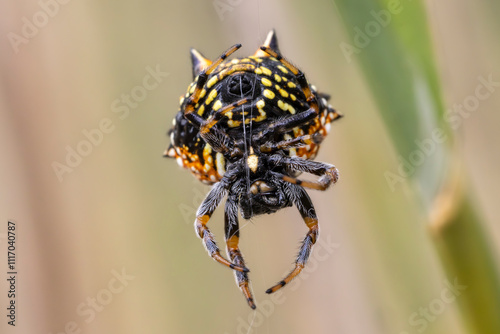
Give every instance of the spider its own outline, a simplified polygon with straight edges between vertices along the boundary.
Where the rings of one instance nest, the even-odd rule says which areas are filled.
[[[314,161],[320,144],[329,131],[331,122],[342,116],[327,103],[329,96],[316,91],[315,87],[309,84],[304,74],[281,55],[275,31],[271,29],[264,43],[253,56],[228,60],[229,56],[240,48],[241,44],[234,45],[213,62],[194,49],[190,49],[194,80],[180,100],[180,110],[173,121],[173,127],[169,132],[171,143],[164,153],[165,157],[175,158],[180,166],[189,169],[199,180],[213,186],[197,211],[194,226],[211,258],[234,270],[236,282],[252,310],[256,307],[249,285],[248,270],[239,247],[239,230],[238,211],[245,220],[261,214],[269,214],[293,205],[298,209],[308,230],[302,242],[293,270],[284,278],[265,292],[272,293],[283,287],[299,274],[307,262],[313,246],[318,238],[319,228],[315,209],[305,188],[324,190],[338,181],[338,170],[331,164]],[[210,217],[225,197],[225,240],[229,260],[222,255],[208,226]],[[296,178],[302,171],[320,177],[315,181],[307,181]]]

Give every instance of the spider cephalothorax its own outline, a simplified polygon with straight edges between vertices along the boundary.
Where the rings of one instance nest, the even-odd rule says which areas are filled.
[[[239,235],[238,210],[245,220],[263,213],[269,214],[293,205],[297,207],[308,229],[296,260],[295,268],[283,280],[265,292],[272,293],[284,286],[300,273],[318,236],[319,228],[315,210],[304,188],[324,190],[338,180],[338,172],[334,165],[313,161],[320,144],[328,132],[331,122],[341,116],[327,102],[328,96],[319,92],[307,82],[304,74],[280,55],[275,32],[271,31],[262,47],[252,56],[230,60],[226,58],[242,45],[234,45],[213,63],[195,50],[191,50],[194,81],[180,101],[180,110],[174,120],[170,133],[171,143],[165,152],[165,156],[177,159],[180,166],[188,168],[200,181],[214,185],[196,213],[195,229],[210,255],[217,261],[234,270],[237,283],[251,307],[255,306],[249,287],[248,271],[238,246]],[[225,216],[225,240],[230,261],[223,257],[206,223],[226,195]],[[303,181],[296,178],[302,171],[319,176],[317,181]]]

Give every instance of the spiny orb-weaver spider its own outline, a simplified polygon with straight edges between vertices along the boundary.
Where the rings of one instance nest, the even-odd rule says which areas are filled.
[[[268,35],[264,44],[252,56],[230,60],[226,58],[240,48],[240,44],[235,45],[221,55],[216,61],[212,62],[196,50],[191,49],[194,81],[180,100],[180,110],[173,121],[173,127],[169,132],[171,143],[163,155],[176,159],[180,166],[187,168],[200,180],[213,186],[196,213],[195,229],[209,254],[216,261],[234,270],[236,281],[252,309],[256,308],[249,286],[248,270],[238,246],[239,236],[238,208],[244,220],[265,213],[269,214],[293,205],[297,207],[308,229],[297,256],[294,269],[281,281],[265,292],[272,293],[284,286],[301,272],[318,237],[319,228],[316,213],[312,203],[304,188],[325,190],[338,180],[338,172],[334,165],[314,161],[320,144],[329,131],[331,122],[341,117],[327,102],[330,96],[316,91],[315,87],[310,85],[301,71],[280,55],[276,35],[272,29]],[[226,195],[225,216],[225,240],[230,261],[223,257],[207,224],[214,211]],[[320,176],[316,181],[303,181],[296,177],[303,172]]]

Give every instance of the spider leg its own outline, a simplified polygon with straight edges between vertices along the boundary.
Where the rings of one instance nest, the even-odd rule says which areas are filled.
[[[278,142],[267,142],[261,145],[260,148],[261,152],[267,153],[285,149],[292,148],[300,147],[314,143],[315,144],[320,144],[324,138],[319,132],[317,133],[300,136],[295,138],[288,139]]]
[[[210,131],[213,127],[216,124],[225,116],[235,108],[244,104],[248,103],[251,99],[245,98],[243,99],[238,101],[218,110],[214,113],[210,115],[210,117],[206,119],[200,127],[200,133],[202,136]]]
[[[249,271],[246,267],[236,264],[230,262],[222,256],[213,236],[207,225],[208,222],[211,216],[227,192],[227,189],[224,182],[220,181],[214,185],[209,193],[200,206],[196,215],[196,219],[194,224],[196,233],[201,238],[206,249],[211,257],[216,261],[232,269],[243,272],[247,272]]]
[[[185,115],[191,114],[195,111],[195,107],[198,102],[200,98],[201,92],[204,86],[207,81],[210,74],[229,56],[241,47],[241,44],[236,44],[223,53],[220,57],[207,68],[199,74],[195,88],[193,92],[189,97],[185,109]],[[197,117],[195,120],[199,120]]]
[[[225,234],[227,249],[229,255],[232,262],[244,268],[245,268],[245,262],[238,246],[239,242],[239,234],[238,211],[237,202],[238,200],[236,195],[229,195],[225,208]],[[247,272],[234,271],[236,282],[246,299],[249,305],[252,309],[256,308],[253,298],[253,296],[249,288],[249,280]]]
[[[252,141],[258,141],[268,137],[270,135],[274,134],[287,132],[293,129],[294,127],[302,125],[308,122],[317,117],[318,113],[313,107],[307,110],[285,118],[281,118],[269,124],[267,128],[259,132],[253,136]]]
[[[288,157],[280,155],[273,155],[271,158],[276,164],[285,166],[292,170],[313,174],[321,177],[316,181],[305,181],[286,175],[274,173],[280,178],[286,182],[308,188],[325,191],[332,183],[334,184],[338,181],[339,175],[337,168],[333,165],[311,160],[307,160],[296,157]]]
[[[212,147],[212,149],[223,154],[230,154],[231,151],[230,146],[234,143],[224,130],[220,128],[214,127],[220,120],[235,108],[248,102],[250,99],[243,99],[218,110],[205,120],[196,113],[185,114],[185,117],[194,124],[198,124],[200,129],[199,132],[200,136]]]
[[[279,61],[289,70],[295,75],[300,86],[306,98],[309,105],[315,110],[319,113],[319,109],[317,101],[315,96],[310,89],[309,84],[305,76],[305,74],[283,57],[276,51],[268,46],[261,46],[261,50],[276,58]]]
[[[223,129],[214,127],[220,120],[235,108],[248,102],[250,99],[243,99],[218,110],[205,120],[203,117],[194,112],[184,115],[191,123],[197,125],[199,128],[199,134],[212,148],[214,150],[223,154],[229,154],[231,150],[230,147],[230,139],[231,139]]]
[[[301,272],[308,260],[311,251],[319,235],[319,229],[318,220],[312,202],[304,189],[294,185],[290,185],[289,188],[291,193],[293,194],[292,199],[295,205],[298,209],[306,225],[309,229],[303,241],[296,259],[294,268],[285,278],[275,285],[267,290],[265,292],[269,294],[275,292],[287,284]]]

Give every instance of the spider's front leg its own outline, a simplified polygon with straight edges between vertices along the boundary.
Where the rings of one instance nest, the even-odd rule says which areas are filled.
[[[303,112],[283,118],[278,119],[272,122],[263,130],[257,133],[252,137],[252,141],[256,142],[260,142],[264,139],[268,138],[271,135],[273,135],[287,132],[293,129],[294,127],[303,125],[314,119],[318,114],[317,110],[310,108]],[[261,146],[266,147],[266,142]]]
[[[289,157],[276,154],[271,157],[271,161],[275,164],[284,166],[289,169],[316,175],[321,177],[316,181],[306,181],[291,177],[286,175],[275,173],[281,179],[289,183],[299,185],[303,187],[319,190],[326,190],[332,183],[334,184],[338,181],[339,175],[337,168],[333,165],[316,161],[303,159],[298,157]]]
[[[228,185],[227,178],[223,178],[220,182],[216,183],[200,206],[196,215],[196,219],[194,224],[196,233],[201,238],[206,249],[211,257],[218,262],[232,269],[234,269],[240,272],[248,272],[249,270],[243,265],[234,264],[230,262],[222,256],[213,236],[207,225],[208,222],[211,216],[224,197],[227,193]]]
[[[200,136],[211,146],[213,150],[223,154],[230,154],[231,148],[230,138],[224,130],[215,126],[222,118],[232,111],[237,107],[242,105],[248,103],[249,99],[243,99],[218,110],[212,114],[209,118],[205,120],[200,116],[194,113],[189,115],[196,118],[200,118]]]
[[[227,249],[230,258],[233,263],[242,267],[245,268],[245,263],[238,245],[239,241],[238,203],[238,196],[230,193],[227,200],[225,208],[225,234]],[[249,280],[247,272],[234,271],[236,282],[246,299],[249,305],[252,309],[256,309],[252,294],[249,288]]]
[[[188,98],[187,103],[185,109],[185,116],[189,115],[195,111],[195,107],[199,100],[202,90],[206,83],[210,74],[212,74],[219,65],[229,56],[241,47],[241,44],[236,44],[229,49],[225,52],[213,63],[209,67],[199,74],[195,89],[192,94]]]
[[[304,94],[308,103],[311,107],[313,109],[319,114],[319,109],[317,100],[311,90],[308,82],[306,78],[304,73],[282,56],[275,50],[268,46],[265,45],[260,47],[261,50],[276,58],[279,61],[289,70],[295,75],[300,86],[302,91]]]
[[[268,153],[286,149],[301,147],[314,143],[315,144],[319,144],[323,141],[324,137],[319,133],[315,133],[313,134],[309,134],[300,136],[295,138],[287,139],[277,142],[270,141],[263,144],[260,147],[261,152],[265,152]]]
[[[299,211],[305,223],[309,229],[302,243],[297,257],[295,263],[295,267],[285,278],[275,285],[267,290],[265,292],[269,294],[275,292],[287,284],[299,274],[307,263],[311,251],[319,235],[319,229],[318,220],[312,203],[307,193],[302,187],[292,184],[288,184],[289,192],[292,196],[292,200]]]

